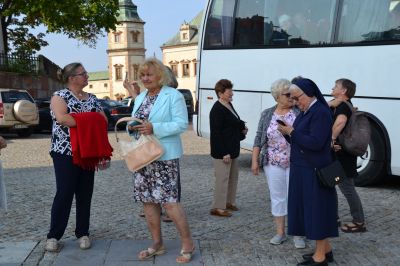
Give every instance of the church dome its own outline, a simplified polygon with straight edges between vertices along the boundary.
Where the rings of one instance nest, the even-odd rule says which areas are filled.
[[[144,22],[139,16],[137,12],[137,6],[134,4],[133,4],[132,0],[119,0],[119,14],[117,18],[118,21],[120,22],[125,21]]]

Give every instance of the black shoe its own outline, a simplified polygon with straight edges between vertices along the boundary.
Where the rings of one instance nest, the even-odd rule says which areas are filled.
[[[328,262],[326,258],[324,261],[320,262],[315,262],[313,258],[312,257],[308,260],[304,260],[303,262],[297,264],[297,266],[307,265],[314,266],[318,265],[323,266],[327,266],[328,264]]]
[[[325,254],[326,259],[328,262],[332,262],[334,261],[333,252],[331,251]],[[311,257],[315,254],[313,253],[308,253],[310,254],[306,254],[302,255],[302,256],[304,260],[309,260],[313,258]]]

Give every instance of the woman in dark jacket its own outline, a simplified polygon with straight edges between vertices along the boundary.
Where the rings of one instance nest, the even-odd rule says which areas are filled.
[[[238,178],[238,169],[237,158],[240,152],[240,141],[244,138],[247,133],[247,129],[234,109],[231,103],[233,94],[232,90],[233,84],[228,80],[222,79],[215,84],[215,89],[218,99],[215,103],[210,112],[210,131],[211,135],[210,139],[211,151],[211,155],[214,159],[215,177],[216,176],[213,207],[209,214],[224,217],[228,217],[232,215],[231,211],[237,211],[238,209],[235,205],[236,194]]]
[[[329,242],[329,237],[338,237],[338,230],[336,220],[336,205],[337,197],[335,188],[329,188],[321,186],[315,173],[315,169],[324,167],[332,163],[331,146],[332,124],[332,114],[317,85],[312,80],[302,78],[294,81],[289,90],[292,98],[301,111],[292,126],[281,126],[277,128],[284,134],[290,136],[291,146],[288,209],[288,234],[293,235],[304,235],[307,239],[316,240],[316,248],[314,253],[303,255],[304,261],[297,265],[328,265],[328,261],[333,261],[332,247]]]

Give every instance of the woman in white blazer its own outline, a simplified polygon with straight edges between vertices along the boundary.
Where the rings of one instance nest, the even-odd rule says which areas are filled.
[[[180,180],[179,159],[183,153],[182,143],[179,135],[186,130],[188,125],[188,118],[186,106],[183,95],[175,89],[165,85],[170,81],[165,67],[158,59],[148,59],[140,66],[139,71],[140,80],[146,89],[136,97],[132,116],[146,121],[142,124],[134,126],[129,125],[128,129],[133,131],[133,135],[137,137],[141,134],[154,134],[160,141],[165,151],[162,157],[158,160],[139,170],[134,173],[134,201],[143,203],[146,220],[154,243],[148,248],[140,252],[138,256],[140,260],[146,260],[158,255],[164,254],[166,250],[163,243],[161,232],[160,203],[163,206],[175,224],[182,240],[181,254],[175,259],[179,263],[186,263],[190,261],[194,251],[194,245],[185,213],[180,203]]]

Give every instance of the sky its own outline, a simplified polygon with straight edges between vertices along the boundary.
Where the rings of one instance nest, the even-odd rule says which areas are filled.
[[[149,57],[154,55],[161,60],[162,56],[160,46],[174,36],[179,30],[180,25],[185,21],[190,22],[205,6],[207,0],[132,0],[137,7],[138,14],[144,22],[146,56]],[[59,34],[48,34],[45,39],[50,44],[42,49],[37,54],[42,54],[61,67],[69,63],[77,61],[82,63],[88,72],[101,71],[107,70],[108,64],[106,49],[107,49],[107,37],[100,37],[95,48],[90,48],[73,39],[68,39],[65,35]]]

